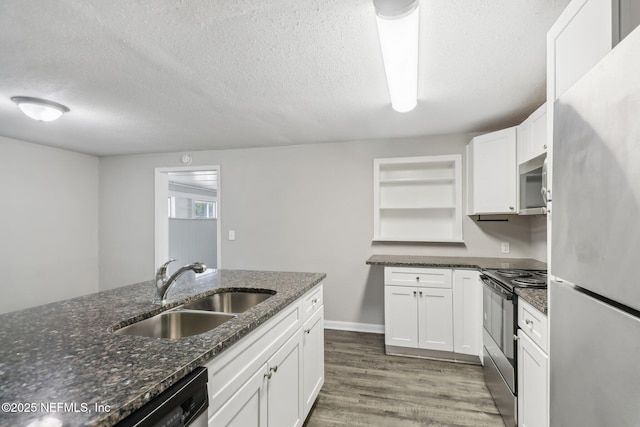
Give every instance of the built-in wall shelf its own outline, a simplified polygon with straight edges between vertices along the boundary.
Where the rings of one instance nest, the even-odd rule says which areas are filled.
[[[461,155],[445,155],[441,156],[410,157],[396,158],[374,159],[374,241],[433,242],[463,242],[462,227]]]

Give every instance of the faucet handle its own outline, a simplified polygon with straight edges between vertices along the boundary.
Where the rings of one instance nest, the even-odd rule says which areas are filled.
[[[160,267],[158,269],[156,273],[156,279],[165,278],[166,278],[167,274],[166,275],[168,265],[172,262],[176,261],[178,259],[171,259],[166,262]]]

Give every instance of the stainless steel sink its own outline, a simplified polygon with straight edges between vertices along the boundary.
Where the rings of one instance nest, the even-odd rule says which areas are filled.
[[[180,310],[176,311],[167,311],[152,317],[114,331],[115,334],[122,335],[129,335],[162,338],[179,338],[191,336],[203,333],[208,331],[237,316],[234,315],[221,313],[215,313],[204,311],[195,311]]]
[[[214,294],[197,300],[191,303],[186,304],[181,308],[192,310],[204,310],[210,312],[235,313],[241,313],[246,311],[258,304],[264,301],[273,295],[273,293],[265,292],[236,292],[228,291]]]

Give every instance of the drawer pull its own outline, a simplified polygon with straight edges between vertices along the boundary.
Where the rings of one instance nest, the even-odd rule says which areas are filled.
[[[304,330],[305,335],[306,334],[309,334],[311,330],[312,329],[308,329]]]
[[[533,321],[529,319],[525,319],[525,323],[528,325],[532,326],[533,325]]]
[[[418,277],[420,276],[416,277],[416,281],[419,282],[420,281],[420,277]]]
[[[275,366],[270,368],[268,373],[264,374],[264,378],[265,377],[271,380],[273,373],[277,372],[278,368],[278,367],[276,364]]]
[[[312,300],[312,304],[315,305],[318,301],[317,297],[316,299],[314,299]]]

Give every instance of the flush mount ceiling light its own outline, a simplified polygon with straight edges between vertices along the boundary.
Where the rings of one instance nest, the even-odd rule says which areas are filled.
[[[374,0],[380,42],[391,101],[393,109],[399,112],[407,112],[413,110],[417,103],[418,55],[419,11],[419,0]]]
[[[11,98],[27,116],[35,120],[48,122],[56,120],[62,116],[66,112],[71,111],[67,107],[61,104],[43,99],[31,97],[16,96]]]

